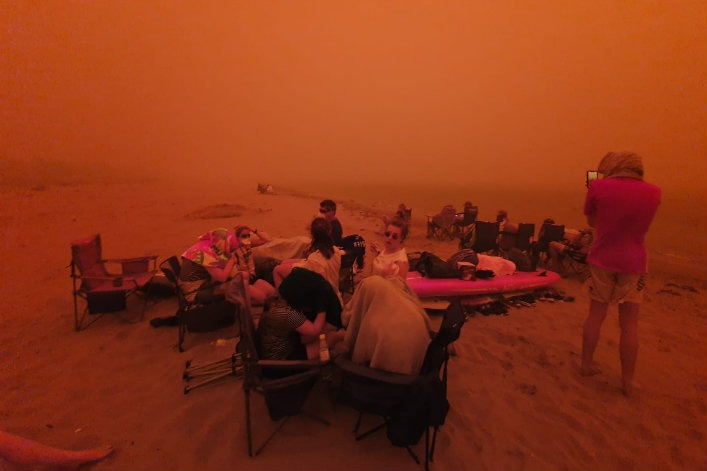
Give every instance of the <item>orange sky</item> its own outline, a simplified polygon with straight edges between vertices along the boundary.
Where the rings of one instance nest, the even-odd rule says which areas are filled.
[[[502,175],[507,182],[580,181],[608,149],[631,149],[645,155],[648,179],[664,186],[704,187],[707,163],[707,1],[640,0],[483,2],[465,1],[172,1],[55,1],[15,1],[0,8],[2,50],[1,117],[2,158],[127,161],[137,167],[156,170],[182,168],[187,172],[251,174],[257,180],[332,177],[332,168],[351,176],[385,180],[394,174],[408,180],[431,177],[440,181],[462,175]]]

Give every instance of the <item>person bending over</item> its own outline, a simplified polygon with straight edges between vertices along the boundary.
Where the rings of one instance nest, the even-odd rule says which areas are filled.
[[[430,321],[418,298],[409,288],[402,277],[395,276],[384,278],[375,274],[362,280],[346,307],[345,317],[348,321],[343,345],[350,354],[353,362],[389,372],[405,374],[419,374],[430,340]]]
[[[317,359],[319,354],[319,334],[325,333],[330,347],[334,346],[343,339],[344,331],[338,330],[326,323],[326,311],[317,312],[312,321],[302,312],[289,306],[285,300],[279,297],[273,300],[268,309],[266,309],[260,319],[258,326],[259,353],[263,359],[282,360]]]

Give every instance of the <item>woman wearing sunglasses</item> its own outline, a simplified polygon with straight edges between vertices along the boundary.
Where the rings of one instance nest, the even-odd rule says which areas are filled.
[[[417,296],[409,287],[406,282],[407,273],[409,268],[406,251],[401,245],[406,233],[406,224],[400,217],[393,217],[385,229],[385,243],[382,250],[373,244],[374,256],[372,275],[362,280],[345,308],[342,319],[347,328],[341,349],[349,352],[353,362],[386,371],[403,374],[415,374],[420,371],[430,339],[430,321]]]
[[[233,255],[236,271],[247,271],[249,274],[249,287],[251,302],[255,305],[263,305],[267,299],[277,296],[275,288],[269,283],[262,279],[256,279],[255,264],[254,258],[252,252],[252,248],[265,244],[271,239],[257,230],[245,225],[238,225],[234,230],[236,238],[236,245]]]
[[[384,233],[384,245],[382,251],[376,243],[371,244],[371,248],[375,257],[373,263],[372,274],[384,277],[398,276],[404,280],[407,278],[409,267],[408,257],[405,248],[401,245],[407,233],[407,226],[405,222],[402,218],[395,216],[389,222]]]

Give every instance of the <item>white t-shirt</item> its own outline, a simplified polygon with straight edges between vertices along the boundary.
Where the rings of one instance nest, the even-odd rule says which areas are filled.
[[[341,258],[342,252],[338,247],[334,247],[334,253],[330,259],[326,259],[322,253],[318,250],[312,253],[303,261],[295,265],[300,267],[305,268],[320,274],[328,281],[341,301],[342,301],[339,289],[339,280],[341,265]]]
[[[400,250],[390,253],[381,252],[374,258],[373,265],[372,274],[382,276],[389,271],[391,266],[393,267],[392,275],[397,276],[399,272],[399,265],[395,262],[409,262],[405,248],[401,248]]]

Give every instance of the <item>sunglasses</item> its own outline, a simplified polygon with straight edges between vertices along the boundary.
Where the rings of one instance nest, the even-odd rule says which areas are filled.
[[[250,233],[246,234],[242,234],[238,237],[241,239],[248,239],[252,236],[251,235]]]
[[[387,231],[383,233],[386,238],[391,238],[394,240],[398,240],[400,236],[399,234],[390,232],[391,231]]]
[[[334,211],[329,209],[324,208],[320,208],[319,211],[321,214],[325,214]]]

